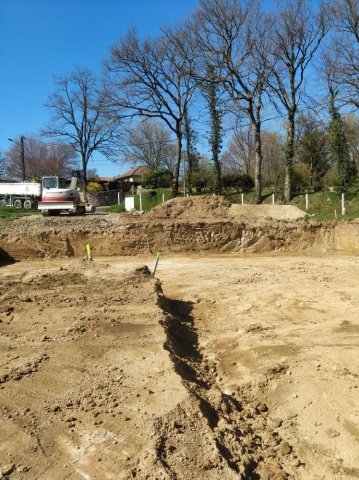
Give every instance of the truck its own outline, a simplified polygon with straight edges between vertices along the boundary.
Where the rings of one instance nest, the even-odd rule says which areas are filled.
[[[66,179],[56,176],[46,176],[42,177],[41,183],[6,183],[0,184],[0,206],[12,206],[18,208],[31,208],[35,205],[41,211],[43,216],[54,216],[62,213],[66,213],[74,215],[84,215],[86,212],[91,213],[95,212],[95,206],[83,203],[81,200],[79,191],[77,187],[77,183],[81,175],[80,171],[74,171],[72,177],[70,185],[68,187]]]
[[[40,183],[22,182],[24,183],[0,183],[0,206],[3,207],[8,206],[18,208],[23,208],[27,209],[34,208],[37,204],[37,203],[41,198],[41,193],[42,191]]]

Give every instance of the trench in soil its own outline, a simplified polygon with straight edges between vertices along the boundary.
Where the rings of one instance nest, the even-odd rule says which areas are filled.
[[[223,392],[216,379],[218,375],[215,365],[207,360],[205,353],[201,351],[200,342],[196,329],[196,319],[193,315],[193,304],[189,301],[161,297],[160,303],[163,309],[167,314],[162,323],[166,333],[167,340],[164,347],[168,351],[176,372],[180,377],[191,398],[210,429],[219,455],[226,463],[230,470],[244,480],[256,480],[261,478],[264,471],[271,472],[267,464],[269,459],[277,458],[277,479],[289,478],[287,472],[281,467],[296,458],[294,450],[290,446],[291,452],[285,459],[278,455],[277,448],[283,441],[278,434],[269,445],[263,441],[264,437],[271,438],[273,432],[267,424],[268,410],[265,404],[261,404],[248,398],[244,389],[228,393]],[[158,434],[161,439],[161,447],[159,451],[159,457],[170,478],[176,479],[176,473],[172,471],[164,453],[166,449],[165,440],[165,429]],[[261,434],[257,436],[255,424],[261,422]]]

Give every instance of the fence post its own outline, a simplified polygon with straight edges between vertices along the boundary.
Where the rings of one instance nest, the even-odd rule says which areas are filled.
[[[306,205],[305,209],[308,210],[309,208],[309,197],[307,192],[306,195]]]
[[[346,211],[345,206],[345,195],[346,194],[342,193],[342,215],[345,215]]]
[[[140,211],[142,211],[142,193],[139,194],[140,207]]]

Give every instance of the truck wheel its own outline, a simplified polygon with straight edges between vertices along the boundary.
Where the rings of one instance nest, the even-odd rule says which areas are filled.
[[[22,208],[22,203],[21,199],[15,199],[13,203],[13,206],[16,208]]]
[[[6,202],[5,199],[0,199],[0,207],[5,207],[6,206]]]
[[[23,204],[23,207],[26,209],[30,209],[32,208],[32,204],[31,200],[25,200]]]

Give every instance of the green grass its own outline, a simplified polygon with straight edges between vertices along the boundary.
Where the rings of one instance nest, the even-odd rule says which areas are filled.
[[[359,217],[359,195],[345,195],[345,205],[346,211],[345,215],[341,215],[341,193],[335,192],[320,191],[318,192],[308,193],[309,206],[307,214],[315,220],[352,220]],[[294,194],[290,204],[296,206],[305,212],[306,198],[305,194]],[[232,203],[241,203],[242,199],[241,193],[230,193],[225,196]],[[272,191],[264,190],[262,197],[262,204],[272,204]],[[254,192],[244,193],[244,202],[249,204],[254,203],[255,196]],[[275,194],[275,203],[283,203],[279,196]]]
[[[233,192],[234,193],[229,193],[225,194],[225,197],[232,203],[241,204],[242,202],[242,195],[241,193]],[[262,202],[263,204],[267,204],[272,203],[272,190],[268,190],[264,189],[262,193]],[[247,192],[243,194],[243,197],[244,203],[251,204],[255,203],[255,192],[251,191],[253,192]]]
[[[346,194],[345,199],[346,215],[341,215],[341,193],[321,191],[321,192],[308,193],[309,203],[308,215],[315,220],[352,220],[359,217],[359,195],[352,195]],[[156,189],[153,196],[148,192],[142,193],[142,209],[147,211],[161,203],[164,195],[166,201],[170,197],[171,189]],[[30,210],[4,207],[0,207],[0,219],[5,219],[9,220],[30,215],[39,214],[39,210]],[[294,194],[290,203],[305,211],[305,194]],[[225,195],[228,201],[232,203],[241,203],[242,199],[241,193],[229,193]],[[272,204],[272,190],[264,190],[262,197],[262,204]],[[108,207],[107,211],[112,212],[124,212],[124,201],[119,205],[113,205]],[[255,196],[254,192],[250,192],[243,195],[245,203],[254,203]],[[140,200],[139,195],[135,195],[135,209],[140,210]],[[277,194],[275,198],[276,203],[282,203]]]
[[[320,192],[308,193],[309,204],[308,213],[314,220],[352,220],[355,218],[359,217],[359,196],[346,194],[345,197],[345,215],[342,215],[342,195],[338,192],[327,192],[324,191]],[[290,203],[305,211],[305,194],[301,194],[295,195]]]
[[[163,193],[165,200],[168,200],[172,191],[169,189],[160,188],[152,191],[154,194],[147,192],[142,192],[142,210],[147,211],[153,208],[159,204],[163,202]],[[118,205],[113,205],[107,208],[107,212],[125,212],[125,202],[123,201]],[[135,209],[140,211],[140,195],[135,194]],[[131,194],[127,194],[127,196],[132,196]]]
[[[11,207],[0,207],[0,219],[13,219],[25,216],[33,215],[35,214],[39,214],[39,211],[34,209],[22,209]]]

